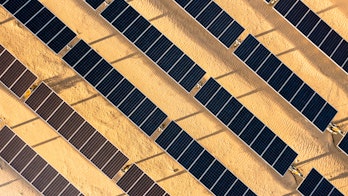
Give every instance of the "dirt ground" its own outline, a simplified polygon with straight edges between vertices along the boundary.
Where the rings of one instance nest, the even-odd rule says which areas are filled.
[[[258,195],[299,195],[296,189],[301,180],[288,173],[281,177],[251,150],[195,101],[192,94],[188,94],[120,34],[109,25],[94,11],[81,0],[41,0],[53,13],[96,50],[168,115],[169,119],[174,120]],[[227,50],[213,37],[171,0],[129,0],[130,4],[154,25],[207,72],[206,77],[213,77],[299,154],[295,164],[305,175],[314,167],[343,193],[348,195],[348,156],[338,150],[336,146],[341,137],[333,137],[328,133],[321,133],[232,54],[233,48]],[[171,195],[211,195],[206,189],[177,163],[103,98],[90,85],[84,81],[67,65],[6,11],[0,7],[0,43],[37,75],[40,81],[44,81],[117,147],[129,157],[129,163],[135,163]],[[241,35],[242,39],[251,33],[276,55],[291,69],[339,111],[333,120],[348,132],[348,76],[269,6],[261,0],[243,0],[239,1],[215,0],[218,4],[243,26],[247,30]],[[8,125],[26,142],[84,194],[89,196],[118,195],[124,193],[116,185],[85,159],[54,131],[0,84],[0,118]],[[304,2],[341,35],[348,41],[348,3],[344,0],[304,0]],[[0,161],[0,196],[30,195],[38,195],[34,189],[16,174],[4,163]]]

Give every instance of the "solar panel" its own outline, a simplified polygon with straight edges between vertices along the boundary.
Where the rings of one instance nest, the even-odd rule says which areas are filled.
[[[0,70],[0,81],[12,92],[19,98],[23,96],[24,94],[33,84],[37,78],[34,74],[30,71],[19,61],[10,53],[4,48],[0,45],[0,61],[1,65]]]
[[[240,35],[244,30],[242,26],[230,16],[218,5],[212,0],[191,0],[193,1],[185,0],[173,0],[191,16],[201,25],[217,39],[226,47],[229,48],[233,43]]]
[[[196,64],[185,54],[143,17],[125,1],[115,1],[108,6],[101,14],[104,18],[137,47],[164,71],[170,76],[189,93],[205,74],[205,71]],[[90,6],[94,7],[94,2],[86,1]],[[223,40],[231,38],[227,36],[220,38]]]
[[[22,23],[31,31],[44,43],[51,49],[56,53],[58,53],[71,41],[76,37],[76,34],[65,25],[37,0],[31,0],[27,1],[9,1],[1,2],[1,5],[11,13]]]
[[[300,0],[289,0],[291,1],[280,0],[273,8],[280,14],[316,46],[333,61],[347,73],[348,73],[348,42],[341,37],[336,31],[329,26],[314,12],[306,5]]]
[[[337,112],[333,107],[303,81],[266,48],[254,37],[250,34],[234,52],[234,54],[267,83],[280,95],[322,132],[323,132],[334,117]]]
[[[337,196],[343,196],[343,194],[339,191],[326,179],[317,171],[313,168],[304,180],[297,189],[303,196],[318,195]]]
[[[343,138],[338,145],[338,146],[348,157],[348,136],[347,136],[348,134],[346,134]]]
[[[173,121],[172,120],[155,141],[157,144],[177,161],[189,172],[209,190],[216,195],[256,195],[245,185],[238,179],[224,166],[207,151],[195,140]],[[223,177],[225,176],[229,176],[229,178]]]
[[[33,185],[37,191],[45,195],[58,195],[65,192],[69,192],[69,195],[82,195],[82,193],[60,174],[39,155],[28,145],[12,131],[9,127],[5,126],[0,131],[0,157],[16,171],[20,175],[29,183]]]
[[[227,127],[246,144],[253,150],[266,162],[281,175],[284,175],[298,154],[290,148],[286,143],[277,136],[266,126],[259,120],[219,84],[211,77],[196,94],[195,98]]]

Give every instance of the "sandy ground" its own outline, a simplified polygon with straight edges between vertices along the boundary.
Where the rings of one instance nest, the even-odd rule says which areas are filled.
[[[301,180],[288,173],[281,177],[203,108],[197,102],[166,75],[91,9],[79,0],[40,1],[51,10],[81,38],[85,40],[127,78],[174,120],[254,191],[259,195],[298,195],[296,188]],[[334,147],[341,137],[333,137],[327,133],[322,134],[243,64],[231,54],[234,49],[226,49],[171,0],[133,0],[129,3],[144,16],[171,40],[207,71],[207,77],[215,77],[221,84],[298,153],[296,165],[306,174],[314,167],[318,170],[343,193],[348,194],[348,157]],[[121,114],[76,74],[52,52],[5,11],[0,8],[0,43],[16,56],[43,81],[53,88],[62,98],[70,104],[88,121],[130,158],[129,163],[135,163],[161,185],[170,195],[209,195],[208,191],[178,164],[167,155],[150,139],[143,134]],[[250,32],[254,35],[306,82],[335,107],[339,111],[334,120],[344,129],[348,131],[348,79],[346,74],[342,71],[273,10],[262,1],[246,0],[241,1],[215,0],[222,7],[246,29],[242,39]],[[0,86],[0,117],[20,136],[61,173],[86,195],[120,195],[123,191],[87,161],[48,126],[5,89]],[[305,0],[306,3],[347,40],[348,36],[347,3],[342,0]],[[0,195],[38,195],[29,185],[3,163],[0,163]]]

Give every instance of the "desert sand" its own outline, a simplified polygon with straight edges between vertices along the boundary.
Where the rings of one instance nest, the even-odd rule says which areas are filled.
[[[41,0],[43,4],[98,52],[167,114],[169,119],[174,120],[258,195],[299,195],[296,189],[301,180],[288,173],[281,177],[251,150],[195,101],[192,94],[188,94],[120,34],[109,25],[93,10],[81,0]],[[295,165],[306,175],[314,167],[343,193],[348,195],[348,156],[338,150],[336,146],[341,137],[333,137],[327,132],[321,133],[232,54],[233,48],[227,50],[213,37],[171,0],[129,0],[129,3],[206,71],[206,78],[213,77],[263,122],[298,153]],[[135,163],[170,194],[179,196],[192,195],[211,195],[203,186],[151,140],[85,82],[67,65],[6,11],[0,7],[0,44],[6,48],[39,77],[38,82],[44,81],[89,122],[130,158],[129,163]],[[241,38],[245,38],[248,33],[255,35],[264,45],[280,58],[283,62],[339,111],[334,120],[344,130],[348,131],[348,76],[269,6],[262,1],[246,0],[237,1],[223,0],[215,1],[246,29]],[[26,142],[84,194],[89,196],[110,195],[122,195],[123,191],[85,159],[52,129],[27,108],[24,104],[0,84],[0,118],[8,125]],[[348,3],[342,0],[304,0],[316,13],[348,41]],[[17,195],[39,195],[34,189],[16,174],[4,163],[0,161],[0,195],[12,196]]]

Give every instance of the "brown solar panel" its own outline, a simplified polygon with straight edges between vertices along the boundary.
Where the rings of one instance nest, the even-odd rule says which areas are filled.
[[[30,161],[36,154],[27,144],[24,148],[11,163],[11,166],[19,172],[21,172],[23,169]]]
[[[8,51],[5,51],[0,57],[0,77],[12,63],[15,59]]]
[[[92,161],[99,169],[102,169],[104,165],[105,165],[108,160],[110,160],[113,155],[117,152],[117,148],[108,141],[106,143],[93,158]]]
[[[30,96],[25,102],[27,105],[35,111],[45,99],[52,91],[50,88],[43,83],[41,83],[34,91]]]
[[[136,165],[132,165],[130,169],[123,175],[117,183],[118,186],[126,192],[130,191],[129,190],[136,182],[144,172],[137,167]]]
[[[146,193],[146,196],[155,196],[160,195],[162,196],[165,192],[158,184],[154,184],[154,185],[150,190],[150,191]]]
[[[69,139],[76,131],[82,124],[85,121],[78,113],[74,112],[74,113],[66,122],[58,131],[61,135],[67,139]]]
[[[102,170],[108,177],[112,179],[117,173],[126,163],[129,159],[121,152],[119,150],[116,155],[106,164]]]
[[[62,99],[59,97],[54,93],[52,93],[44,103],[38,108],[37,113],[38,114],[45,120],[53,113],[62,102]]]
[[[63,190],[69,183],[64,177],[59,174],[53,181],[45,190],[43,193],[45,195],[57,195],[63,191]]]
[[[18,97],[22,97],[23,95],[35,81],[37,78],[33,73],[28,70],[25,71],[25,72],[20,78],[11,88],[11,89]]]
[[[129,192],[128,191],[129,196],[135,196],[144,195],[150,188],[154,183],[154,181],[149,177],[145,174],[144,174],[135,185],[131,188]]]
[[[87,122],[84,123],[84,124],[76,133],[70,140],[71,143],[78,149],[79,149],[84,145],[82,144],[86,143],[87,139],[90,138],[93,133],[97,131]]]
[[[15,81],[19,78],[26,69],[25,66],[18,61],[16,60],[9,68],[4,74],[5,75],[2,75],[0,79],[3,83],[3,84],[9,88],[10,88]]]
[[[1,44],[0,47],[0,54],[4,49],[4,48]]]
[[[81,193],[71,184],[67,185],[69,186],[59,195],[66,196],[77,196]]]
[[[20,151],[24,146],[26,144],[17,136],[15,136],[7,145],[1,152],[0,155],[2,158],[8,162],[12,162],[11,161]]]
[[[81,150],[82,153],[89,159],[98,151],[105,142],[106,140],[99,132],[95,132],[95,133],[91,138],[84,146]]]
[[[25,178],[30,182],[33,180],[44,167],[47,163],[39,156],[36,156],[30,163],[21,173],[21,175]]]
[[[47,122],[55,129],[58,129],[68,118],[73,112],[73,110],[69,105],[64,102],[50,118]]]
[[[47,186],[54,178],[58,173],[52,166],[48,165],[47,166],[32,183],[39,191],[43,191]]]
[[[4,147],[11,139],[14,135],[14,134],[9,128],[5,126],[5,127],[2,128],[0,132],[0,152]]]

